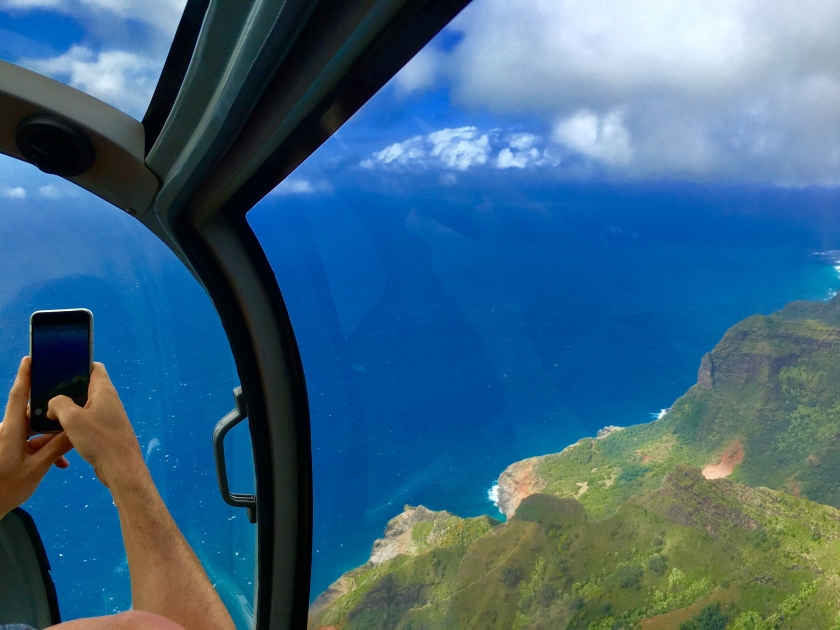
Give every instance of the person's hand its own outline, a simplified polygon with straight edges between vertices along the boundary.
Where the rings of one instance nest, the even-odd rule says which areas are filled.
[[[87,403],[83,409],[67,396],[57,396],[49,401],[47,417],[60,422],[69,440],[83,458],[94,467],[97,477],[108,488],[114,481],[138,471],[136,466],[144,464],[140,446],[117,392],[110,380],[104,366],[95,362],[90,381]]]
[[[63,456],[73,448],[71,442],[63,433],[56,435],[41,435],[28,440],[28,402],[30,386],[30,360],[26,356],[21,362],[16,378],[11,390],[3,421],[0,425],[0,518],[26,501],[34,492],[41,480],[53,464],[60,468],[66,468],[69,464]]]

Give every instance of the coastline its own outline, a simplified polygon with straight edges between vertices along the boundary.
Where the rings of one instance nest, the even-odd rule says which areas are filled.
[[[545,488],[546,482],[540,476],[536,469],[538,463],[547,456],[561,454],[570,450],[589,440],[594,439],[598,440],[606,438],[614,432],[624,430],[624,426],[608,425],[597,431],[595,438],[585,437],[567,446],[559,452],[540,456],[536,456],[515,462],[507,467],[500,475],[495,486],[488,492],[488,496],[492,501],[495,494],[494,503],[507,519],[512,518],[522,500],[540,491]],[[585,483],[581,488],[581,494],[586,491]],[[664,416],[664,411],[659,413],[659,418]]]

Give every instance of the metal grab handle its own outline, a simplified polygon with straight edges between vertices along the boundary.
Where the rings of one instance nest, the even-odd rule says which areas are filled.
[[[252,523],[256,523],[256,496],[252,494],[245,494],[231,493],[228,484],[224,445],[224,438],[230,430],[247,417],[247,412],[245,400],[241,387],[237,387],[233,390],[235,409],[229,413],[217,423],[213,433],[213,446],[218,484],[223,500],[231,506],[247,508],[248,519]]]

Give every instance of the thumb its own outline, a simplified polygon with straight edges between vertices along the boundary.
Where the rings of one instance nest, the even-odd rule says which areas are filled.
[[[32,458],[38,468],[47,469],[60,458],[74,448],[66,433],[60,433],[54,437],[34,454]]]
[[[76,412],[83,410],[70,398],[62,394],[51,399],[48,403],[47,417],[53,420],[58,420],[62,425],[66,430],[65,422],[73,417]]]

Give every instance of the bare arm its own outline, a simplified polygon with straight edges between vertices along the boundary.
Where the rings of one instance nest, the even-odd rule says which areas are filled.
[[[234,625],[230,616],[210,582],[198,559],[181,533],[161,499],[143,459],[139,444],[117,394],[103,365],[96,363],[91,378],[88,403],[85,408],[78,407],[70,398],[60,396],[50,400],[48,416],[59,420],[69,439],[83,458],[92,464],[100,481],[110,488],[118,510],[129,566],[134,610],[158,614],[175,622],[189,630],[232,630]]]
[[[156,613],[173,620],[190,630],[194,628],[213,629],[233,628],[232,620],[211,584],[198,559],[179,530],[164,504],[138,451],[138,458],[126,464],[120,475],[109,484],[118,510],[129,565],[134,609]]]

